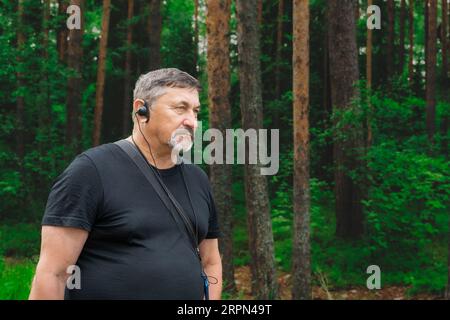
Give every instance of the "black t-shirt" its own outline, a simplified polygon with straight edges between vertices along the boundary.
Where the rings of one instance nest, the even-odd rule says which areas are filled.
[[[201,276],[201,265],[186,234],[181,232],[180,226],[175,223],[172,216],[145,177],[125,152],[117,145],[110,143],[93,148],[77,156],[55,182],[50,193],[42,223],[44,225],[63,226],[81,228],[89,231],[89,235],[76,264],[80,268],[81,278],[81,289],[66,289],[65,299],[203,299],[203,284]],[[193,225],[197,222],[199,240],[216,238],[220,235],[214,203],[207,175],[197,166],[190,164],[184,164],[160,171],[163,180],[191,220]],[[184,170],[185,181],[189,189],[196,218],[192,210],[180,170]]]

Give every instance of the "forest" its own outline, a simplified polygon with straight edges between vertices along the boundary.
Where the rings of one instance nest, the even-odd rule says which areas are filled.
[[[0,0],[0,269],[0,300],[27,299],[40,251],[41,221],[52,184],[75,157],[91,147],[129,137],[132,129],[131,115],[134,84],[140,75],[159,68],[178,68],[197,78],[201,82],[199,119],[204,129],[279,129],[278,172],[262,176],[258,164],[200,164],[210,179],[223,236],[219,240],[223,269],[223,299],[339,299],[450,299],[449,175],[450,53],[449,0],[75,0]]]

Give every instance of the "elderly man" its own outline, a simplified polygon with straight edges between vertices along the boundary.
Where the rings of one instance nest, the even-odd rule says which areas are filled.
[[[90,149],[79,155],[57,179],[51,190],[43,219],[41,252],[29,299],[206,299],[221,299],[222,267],[218,247],[219,230],[213,197],[206,174],[194,164],[173,163],[173,151],[187,150],[191,147],[200,107],[198,93],[200,88],[197,80],[188,74],[177,69],[171,68],[153,71],[141,76],[137,81],[134,91],[133,114],[134,127],[131,137],[121,141],[122,147],[115,143],[106,144]],[[161,185],[161,189],[172,196],[181,209],[175,213],[169,209],[163,198],[148,178],[148,174]],[[79,271],[80,281],[79,286],[67,286],[68,268],[73,265],[72,270]],[[139,156],[147,168],[137,166],[123,147],[124,142],[126,147]]]

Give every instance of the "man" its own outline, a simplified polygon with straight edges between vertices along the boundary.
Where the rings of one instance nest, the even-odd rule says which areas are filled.
[[[174,68],[153,71],[141,76],[138,80],[134,89],[133,118],[134,126],[132,135],[126,140],[143,155],[148,163],[147,169],[158,174],[184,210],[197,233],[201,261],[192,249],[192,244],[143,174],[124,150],[115,143],[105,144],[91,149],[79,155],[57,179],[51,190],[43,219],[41,252],[29,299],[204,299],[204,278],[200,277],[202,269],[209,279],[209,299],[221,299],[222,267],[218,247],[219,231],[213,198],[206,174],[194,164],[177,164],[173,162],[172,151],[188,150],[192,143],[200,106],[198,92],[200,88],[197,80],[186,73]],[[68,278],[67,268],[74,265],[80,270],[80,288],[65,285]]]

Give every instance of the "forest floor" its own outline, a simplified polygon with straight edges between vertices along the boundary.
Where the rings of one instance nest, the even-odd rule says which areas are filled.
[[[313,286],[313,299],[316,300],[438,300],[444,297],[427,293],[420,293],[410,296],[407,292],[410,287],[394,286],[387,286],[377,290],[369,290],[365,287],[356,287],[345,289],[328,290],[320,286]],[[253,298],[251,294],[251,279],[250,268],[246,266],[236,268],[235,277],[238,294],[237,295],[239,299],[245,299],[252,300]],[[285,300],[291,300],[291,277],[289,273],[280,273],[278,280],[280,292],[280,299]]]

